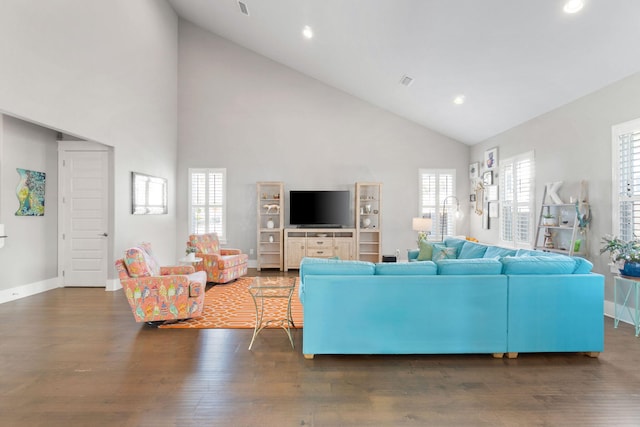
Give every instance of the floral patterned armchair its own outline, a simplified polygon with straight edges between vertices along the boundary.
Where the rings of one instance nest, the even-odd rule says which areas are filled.
[[[206,275],[202,272],[195,272],[194,266],[186,266],[160,267],[152,252],[149,244],[142,244],[126,250],[124,259],[119,259],[115,263],[122,286],[135,318],[137,322],[153,322],[170,321],[201,316],[204,305],[204,297],[206,282]]]
[[[247,269],[248,255],[244,254],[238,249],[220,249],[218,237],[216,233],[208,234],[194,234],[190,235],[187,245],[196,248],[196,257],[202,258],[203,262],[196,265],[196,269],[206,271],[207,277],[207,282],[220,283],[227,283],[247,274]]]

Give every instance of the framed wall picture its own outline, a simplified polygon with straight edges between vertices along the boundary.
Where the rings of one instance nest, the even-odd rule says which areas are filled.
[[[485,187],[485,193],[487,202],[488,201],[497,201],[499,197],[498,194],[498,185],[489,185]]]
[[[488,207],[489,215],[490,218],[498,218],[499,214],[499,208],[498,210],[499,205],[497,201],[493,201],[488,203]]]
[[[493,185],[493,171],[487,171],[483,173],[483,183],[485,187]]]
[[[499,148],[495,147],[485,151],[484,160],[484,165],[487,170],[492,170],[498,167],[498,149]]]
[[[479,162],[474,162],[469,165],[469,179],[472,180],[473,180],[479,177]]]
[[[168,214],[167,189],[167,179],[134,172],[131,173],[132,193],[132,214],[142,215],[163,214]]]

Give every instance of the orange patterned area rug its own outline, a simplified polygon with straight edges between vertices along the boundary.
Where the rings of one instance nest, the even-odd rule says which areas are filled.
[[[253,329],[256,321],[256,309],[248,288],[253,282],[254,277],[243,277],[231,283],[222,285],[215,285],[205,293],[205,306],[201,317],[159,326],[161,328],[194,328],[227,329]],[[265,300],[265,310],[264,319],[284,319],[286,315],[286,299],[274,298]],[[303,324],[303,309],[298,297],[299,279],[295,278],[296,284],[291,301],[292,317],[296,328],[301,328]],[[292,280],[292,278],[280,277],[272,277],[275,281]],[[268,327],[280,327],[276,322]]]

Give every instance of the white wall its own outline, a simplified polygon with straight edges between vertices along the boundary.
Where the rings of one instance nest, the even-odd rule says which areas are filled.
[[[114,147],[114,193],[113,220],[114,256],[119,256],[126,247],[142,240],[151,241],[161,261],[167,263],[175,261],[176,245],[175,235],[176,199],[175,170],[177,145],[177,17],[165,0],[120,0],[98,1],[70,0],[7,0],[2,2],[0,17],[0,112],[83,138]],[[130,214],[130,174],[132,170],[169,178],[170,215],[156,216],[134,216]],[[14,267],[22,270],[47,261],[31,257]],[[18,240],[26,236],[21,230],[14,230],[12,238]],[[7,251],[1,251],[0,262],[7,262],[4,258]]]
[[[0,290],[46,280],[57,276],[57,190],[58,180],[56,132],[10,117],[4,117],[3,133],[4,147],[2,157],[0,200],[0,222],[5,224],[5,232],[9,237],[5,239],[5,246],[0,249],[0,269],[2,276],[0,283]],[[45,216],[15,216],[19,203],[15,192],[20,178],[15,168],[33,170],[46,173],[45,190]]]
[[[353,195],[355,181],[383,182],[383,252],[393,254],[397,247],[404,253],[407,248],[415,247],[415,234],[411,229],[411,220],[418,212],[417,185],[419,168],[455,168],[458,175],[458,194],[465,197],[468,192],[468,147],[462,144],[373,106],[181,20],[179,28],[179,128],[178,185],[181,196],[178,200],[178,243],[187,239],[187,168],[192,167],[227,167],[229,215],[228,245],[246,250],[256,247],[255,181],[284,181],[286,194],[293,189],[350,189]],[[463,220],[459,230],[466,233],[467,225]]]
[[[611,195],[612,176],[611,157],[611,126],[640,117],[640,72],[550,112],[531,120],[471,148],[471,161],[481,160],[485,149],[498,146],[500,158],[506,158],[533,149],[535,153],[536,171],[536,219],[539,212],[545,182],[564,181],[559,195],[565,200],[578,194],[580,181],[587,180],[589,187],[589,200],[592,206],[592,221],[589,234],[589,259],[595,264],[594,271],[605,274],[607,278],[606,300],[613,300],[612,281],[607,264],[607,256],[598,254],[602,235],[612,234]],[[487,242],[498,242],[498,228],[483,230],[478,219],[474,218],[470,225],[472,234]]]

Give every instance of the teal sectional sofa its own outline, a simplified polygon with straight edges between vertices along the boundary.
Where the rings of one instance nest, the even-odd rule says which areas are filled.
[[[512,358],[523,352],[583,352],[595,357],[604,349],[604,276],[591,272],[592,264],[585,259],[535,251],[516,251],[449,238],[444,243],[457,257],[427,261],[375,264],[367,262],[304,258],[300,267],[300,299],[304,306],[303,353],[308,359],[317,354],[445,354],[488,353],[500,358],[505,354]]]

